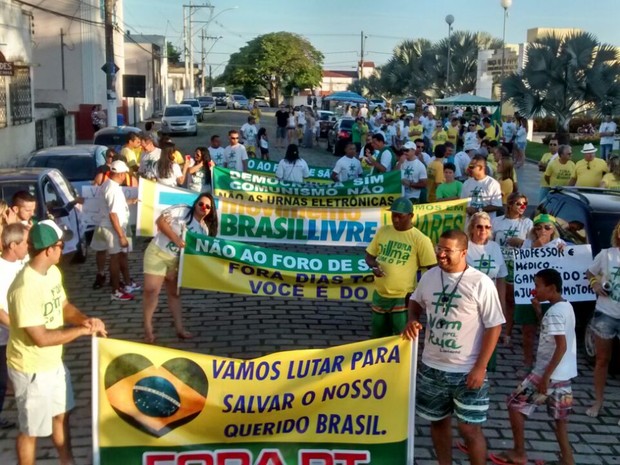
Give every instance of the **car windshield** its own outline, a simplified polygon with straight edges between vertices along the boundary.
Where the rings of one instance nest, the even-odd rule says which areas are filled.
[[[211,97],[202,97],[198,100],[201,102],[212,102],[213,100],[213,98]]]
[[[323,112],[319,114],[319,119],[322,121],[329,121],[333,115],[333,114]]]
[[[164,116],[170,117],[183,116],[193,116],[193,112],[191,108],[184,107],[180,107],[176,106],[178,107],[167,107],[164,112]]]
[[[340,125],[340,129],[351,129],[353,125],[354,121],[353,119],[342,119]]]
[[[234,95],[236,96],[233,96],[234,99],[239,101],[243,101],[247,100],[246,97],[242,96]]]
[[[189,101],[182,101],[181,104],[189,105],[193,107],[199,106],[199,102],[196,100],[193,100]]]
[[[57,168],[70,182],[80,181],[93,180],[96,174],[96,166],[94,157],[84,156],[59,155],[57,156],[38,156],[34,157],[28,162],[28,166],[33,167]]]
[[[94,141],[94,145],[101,145],[113,148],[118,147],[122,147],[126,143],[127,137],[127,133],[111,133],[107,134],[102,134],[97,136]]]

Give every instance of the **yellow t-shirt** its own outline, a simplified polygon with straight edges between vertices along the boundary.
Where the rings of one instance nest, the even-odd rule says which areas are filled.
[[[441,128],[441,130],[433,132],[432,139],[433,147],[443,144],[447,141],[447,134],[445,130]]]
[[[7,298],[10,318],[10,334],[7,349],[7,360],[8,366],[15,370],[26,373],[32,373],[51,370],[62,363],[62,345],[58,345],[46,347],[37,347],[24,328],[39,326],[45,326],[48,330],[60,328],[64,325],[63,314],[63,305],[66,300],[66,296],[62,283],[62,277],[60,271],[56,266],[52,266],[44,276],[27,264],[22,271],[17,275],[9,290]]]
[[[457,143],[459,131],[459,127],[457,125],[456,127],[450,126],[447,130],[447,140],[454,144],[456,147]]]
[[[543,154],[541,158],[539,163],[540,163],[544,165],[546,170],[546,166],[548,166],[549,162],[554,154],[547,152],[547,153]],[[544,177],[544,172],[545,170],[543,170],[543,176],[541,176],[540,182],[540,186],[543,187],[549,187],[549,185],[546,181]]]
[[[436,199],[436,190],[439,185],[445,182],[443,170],[444,169],[443,160],[434,159],[429,165],[427,169],[427,183],[428,201],[433,203]]]
[[[174,155],[173,153],[175,163],[182,165],[184,164],[185,160],[182,154],[177,150],[175,150]]]
[[[575,168],[575,163],[570,160],[564,164],[560,164],[559,156],[549,164],[545,172],[545,175],[550,177],[549,187],[564,186],[568,186],[570,179],[574,176]]]
[[[130,168],[138,167],[139,162],[139,158],[141,154],[141,148],[136,149],[132,149],[126,146],[121,149],[120,155],[124,157],[127,161],[127,166]]]
[[[608,171],[607,163],[604,160],[596,158],[589,162],[584,159],[578,161],[575,165],[575,172],[574,177],[576,177],[576,186],[587,187],[599,187],[604,174]]]
[[[417,269],[428,267],[436,264],[436,258],[431,240],[419,230],[414,227],[406,231],[398,231],[391,225],[386,225],[379,229],[366,250],[369,254],[376,257],[379,264],[385,274],[383,278],[375,278],[375,287],[378,294],[383,297],[392,298],[404,297],[415,289],[417,282]]]
[[[502,202],[504,205],[507,204],[507,197],[513,192],[514,188],[514,183],[512,179],[508,178],[509,179],[501,180],[499,182],[500,186],[502,195]]]
[[[409,127],[409,136],[410,140],[414,141],[417,138],[422,138],[423,131],[423,127],[421,124],[415,125],[411,124]]]
[[[488,127],[485,127],[484,130],[486,135],[485,138],[489,140],[497,140],[496,133],[496,128],[492,125]]]
[[[612,173],[608,173],[603,176],[602,181],[601,181],[606,188],[611,189],[620,190],[620,177],[616,178],[616,176]]]

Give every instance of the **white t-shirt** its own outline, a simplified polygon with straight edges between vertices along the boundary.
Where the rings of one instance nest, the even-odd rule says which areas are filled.
[[[8,314],[8,307],[7,298],[8,290],[17,275],[24,265],[23,261],[10,262],[0,257],[0,311],[3,311]],[[0,324],[0,346],[7,346],[9,335],[9,328]]]
[[[251,146],[256,146],[256,139],[258,130],[254,124],[245,123],[240,127],[241,134],[244,140],[244,144]]]
[[[218,147],[216,148],[212,147],[208,147],[208,150],[212,160],[216,166],[225,166],[225,160],[224,148],[222,147]]]
[[[454,163],[456,168],[455,173],[455,177],[457,178],[465,176],[467,172],[467,169],[471,161],[469,156],[465,151],[461,151],[456,153],[454,159]]]
[[[294,164],[289,163],[286,159],[281,159],[276,170],[276,177],[281,180],[286,181],[299,183],[303,183],[305,178],[310,177],[309,168],[305,160],[301,159],[296,160]]]
[[[598,296],[596,301],[595,310],[599,311],[616,319],[620,319],[620,250],[616,247],[603,250],[594,258],[594,261],[588,270],[593,274],[599,277],[599,281],[603,282],[606,281],[610,283],[612,288],[607,297]]]
[[[501,247],[508,272],[507,281],[512,283],[514,278],[514,262],[516,247],[509,246],[506,241],[510,238],[518,238],[525,241],[529,232],[533,227],[533,223],[531,219],[524,217],[517,219],[510,219],[503,215],[495,218],[492,222],[492,228],[494,235],[494,239]]]
[[[246,148],[242,144],[238,144],[234,146],[228,146],[224,149],[224,153],[225,167],[229,169],[238,171],[243,172],[244,170],[243,161],[248,159]]]
[[[259,141],[259,144],[260,148],[267,150],[268,150],[269,146],[269,143],[267,138],[263,137],[261,137]]]
[[[509,123],[505,121],[502,125],[502,131],[504,138],[505,142],[512,142],[512,140],[516,135],[517,130],[516,125],[514,122]]]
[[[490,278],[474,268],[468,266],[465,272],[447,273],[437,267],[432,268],[423,275],[411,298],[419,304],[426,311],[427,323],[422,361],[431,368],[454,373],[469,373],[474,366],[480,353],[484,329],[499,326],[505,322],[495,284]]]
[[[143,152],[140,161],[139,169],[139,173],[143,176],[148,179],[154,180],[156,178],[157,166],[157,162],[159,161],[161,153],[161,149],[156,147],[152,152]]]
[[[294,128],[296,128],[296,119],[295,115],[291,113],[289,117],[288,118],[287,126],[289,129]]]
[[[97,195],[103,198],[107,207],[107,212],[101,216],[100,226],[108,228],[112,228],[112,224],[109,215],[111,213],[116,213],[121,229],[126,230],[129,222],[129,210],[127,202],[121,186],[116,182],[111,179],[107,179],[101,186]]]
[[[385,167],[386,171],[387,172],[391,171],[395,165],[394,161],[395,157],[391,150],[387,147],[384,147],[379,153],[377,160],[381,165]],[[372,171],[374,174],[374,166]]]
[[[542,319],[536,360],[533,372],[538,375],[543,375],[552,357],[556,347],[554,336],[559,335],[564,335],[566,339],[566,351],[558,365],[551,375],[551,379],[555,381],[564,381],[569,380],[577,376],[577,362],[575,328],[575,317],[573,307],[569,302],[561,301],[551,306],[544,315]]]
[[[432,161],[432,157],[427,153],[422,151],[421,156],[425,165],[428,166]]]
[[[476,244],[470,240],[466,260],[468,264],[493,279],[501,278],[505,278],[508,274],[502,251],[499,245],[494,241],[489,240],[486,244]]]
[[[210,169],[203,167],[194,173],[190,175],[191,177],[188,186],[190,190],[197,192],[203,192],[206,181],[206,169]]]
[[[361,164],[359,160],[355,158],[350,158],[346,156],[342,156],[337,162],[332,170],[338,175],[339,182],[344,182],[361,177],[363,174]]]
[[[423,180],[427,179],[427,171],[425,166],[419,159],[415,158],[412,160],[407,160],[401,165],[402,179],[406,179],[414,183],[417,183]],[[421,188],[413,188],[408,186],[404,186],[404,196],[409,199],[419,199],[421,194]]]
[[[613,121],[609,121],[611,122],[604,122],[600,125],[599,129],[599,133],[604,132],[613,132],[615,133],[617,129],[617,124]],[[613,144],[614,142],[615,137],[614,136],[611,136],[607,137],[601,137],[600,140],[600,144]]]
[[[517,129],[516,142],[522,144],[527,142],[527,132],[525,127],[521,126]]]
[[[204,224],[199,222],[192,216],[191,222],[187,225],[187,217],[191,211],[191,207],[186,205],[174,205],[165,209],[162,214],[175,233],[181,236],[184,227],[188,230],[199,234],[208,235],[208,228]],[[179,256],[180,250],[176,244],[168,238],[165,234],[158,230],[153,239],[156,246],[169,255],[174,256]]]
[[[158,173],[156,178],[158,182],[164,185],[171,187],[178,187],[177,179],[183,175],[182,171],[180,167],[177,163],[173,163],[171,166],[172,169],[170,174],[166,177],[160,177]]]
[[[476,149],[476,150],[480,148],[480,145],[477,139],[477,132],[475,131],[469,131],[464,134],[464,150]]]
[[[488,206],[493,206],[502,207],[502,197],[501,188],[499,182],[490,176],[486,176],[482,180],[478,181],[473,178],[469,178],[464,182],[461,194],[461,198],[470,198],[469,206],[476,208],[482,208]],[[496,212],[490,212],[489,215],[493,220],[496,216]]]

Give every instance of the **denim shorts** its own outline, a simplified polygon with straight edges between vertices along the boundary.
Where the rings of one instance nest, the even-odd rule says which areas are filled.
[[[592,319],[590,322],[590,327],[594,334],[602,339],[607,339],[620,338],[620,319],[612,317],[600,311],[595,311]]]
[[[508,398],[507,404],[510,409],[516,410],[527,416],[531,415],[535,410],[537,406],[546,405],[547,409],[548,415],[555,420],[563,420],[567,419],[572,409],[573,403],[572,389],[570,380],[562,381],[550,381],[546,393],[542,394],[538,392],[538,385],[541,380],[541,376],[530,373],[522,382],[514,392]]]
[[[451,373],[429,367],[421,363],[418,375],[416,399],[416,411],[421,417],[431,421],[439,421],[450,416],[454,413],[460,423],[471,424],[481,424],[486,421],[489,404],[489,388],[488,379],[484,380],[482,387],[478,389],[468,389],[466,383],[469,373]]]

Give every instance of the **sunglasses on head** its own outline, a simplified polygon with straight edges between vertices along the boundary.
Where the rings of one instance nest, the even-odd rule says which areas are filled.
[[[491,228],[491,226],[489,225],[484,225],[478,224],[474,226],[476,227],[474,228],[481,230],[490,230]]]
[[[539,230],[543,229],[546,230],[552,230],[553,228],[553,226],[549,225],[536,225],[534,228],[534,229]]]
[[[199,202],[198,205],[199,207],[203,207],[208,210],[210,210],[212,208],[211,205],[204,202]]]

